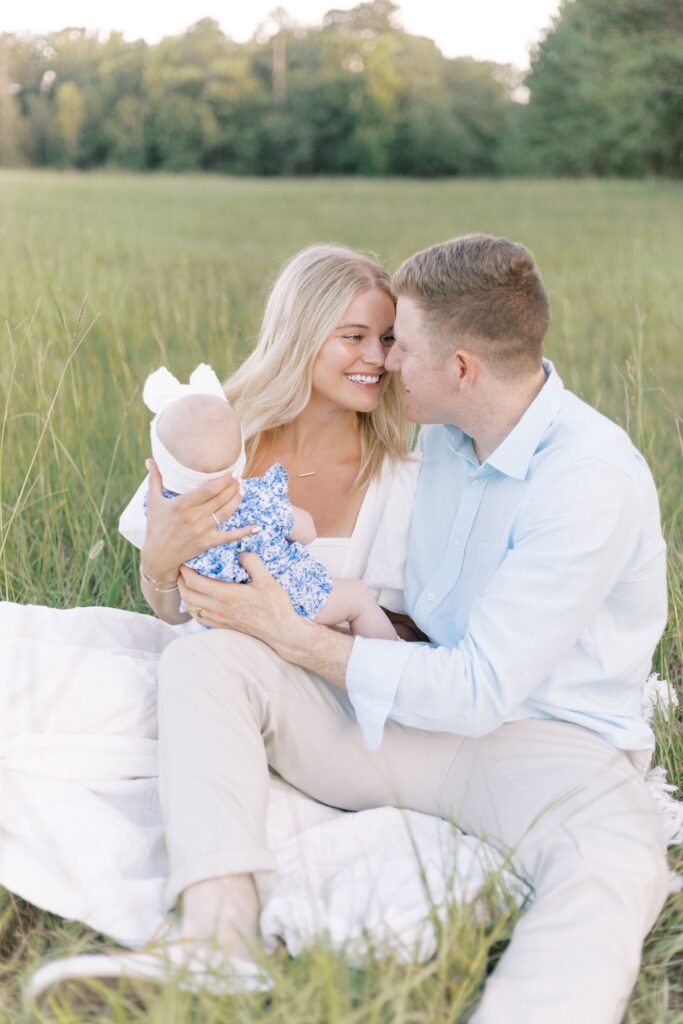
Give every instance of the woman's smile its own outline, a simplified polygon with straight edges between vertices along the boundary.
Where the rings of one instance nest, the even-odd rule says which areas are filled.
[[[375,374],[351,373],[346,373],[345,376],[352,384],[366,388],[374,389],[379,387],[385,372],[384,371]]]

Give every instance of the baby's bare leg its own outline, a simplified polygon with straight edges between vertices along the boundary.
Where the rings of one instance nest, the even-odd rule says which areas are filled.
[[[397,635],[391,622],[379,606],[366,585],[361,580],[343,579],[334,581],[334,589],[328,597],[314,621],[320,624],[331,626],[348,621],[353,635],[371,638],[397,640]]]

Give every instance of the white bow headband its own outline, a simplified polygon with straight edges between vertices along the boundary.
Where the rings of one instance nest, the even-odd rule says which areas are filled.
[[[163,444],[158,436],[157,425],[159,414],[175,401],[190,394],[204,394],[216,396],[227,402],[222,386],[213,369],[207,364],[199,364],[190,376],[188,384],[182,384],[163,366],[147,376],[143,390],[143,401],[155,415],[150,425],[152,453],[160,471],[164,487],[179,494],[192,490],[211,479],[230,474],[240,479],[246,463],[246,457],[243,440],[240,455],[233,465],[222,470],[209,473],[197,471],[178,462]]]

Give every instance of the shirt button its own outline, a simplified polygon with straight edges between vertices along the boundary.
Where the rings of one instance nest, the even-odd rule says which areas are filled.
[[[432,591],[427,594],[427,600],[432,603],[435,599],[435,595]]]

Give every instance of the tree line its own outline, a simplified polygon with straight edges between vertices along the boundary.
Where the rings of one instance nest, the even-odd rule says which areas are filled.
[[[330,10],[319,26],[304,27],[293,23],[282,8],[273,13],[270,25],[246,43],[233,42],[212,19],[202,19],[182,33],[152,45],[113,33],[103,39],[78,27],[44,35],[0,34],[0,164],[89,168],[108,166],[138,170],[205,171],[262,175],[350,174],[423,176],[521,174],[655,174],[680,176],[683,163],[683,17],[679,0],[565,0],[556,21],[532,55],[531,68],[523,83],[513,67],[465,58],[446,58],[433,41],[406,33],[398,23],[398,7],[389,0],[369,0],[348,11]],[[519,102],[520,88],[527,91],[528,102]]]

